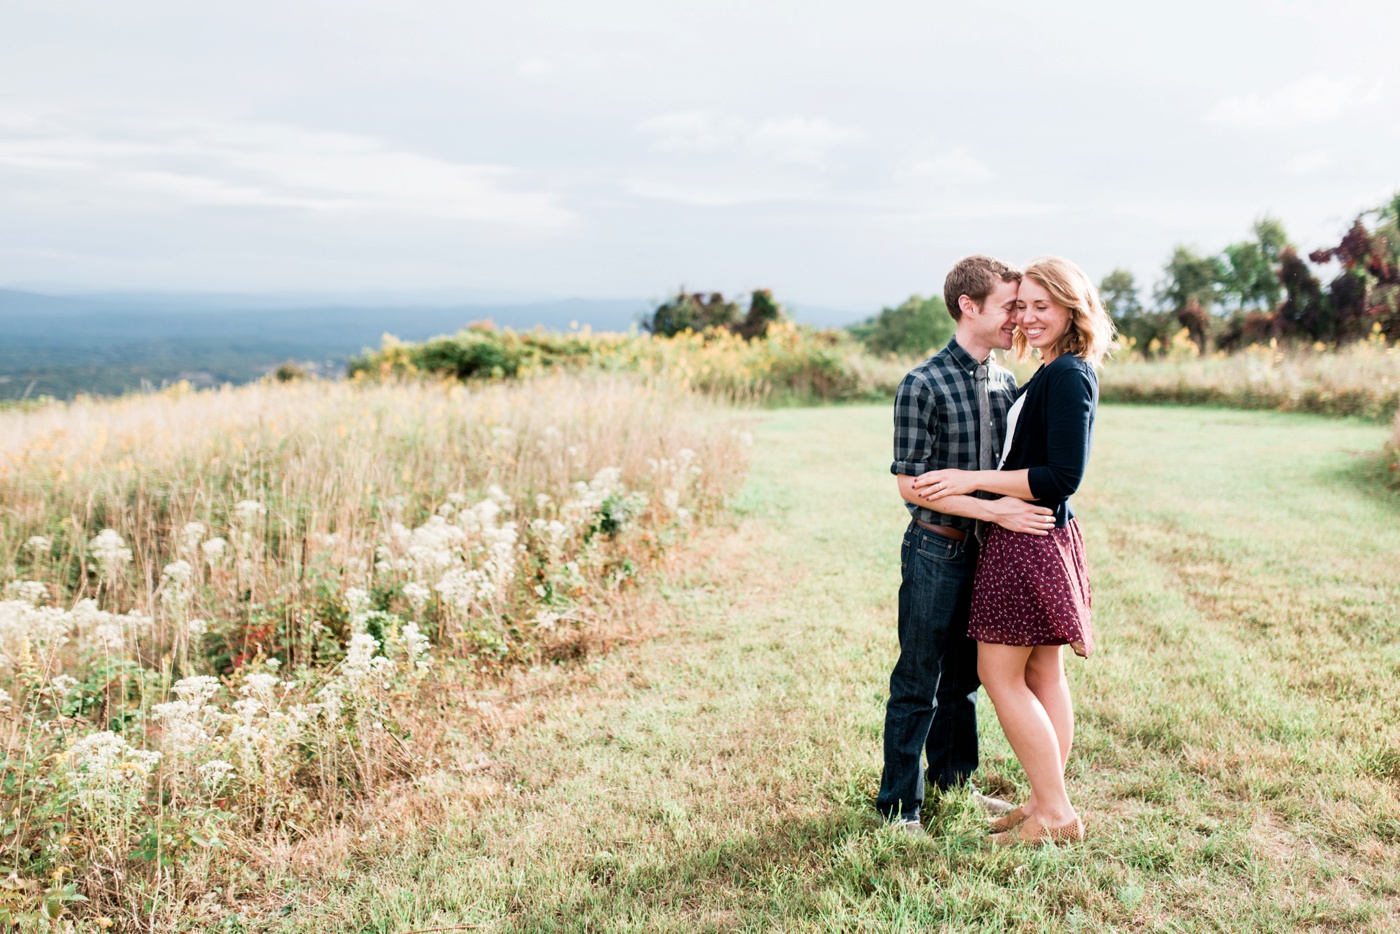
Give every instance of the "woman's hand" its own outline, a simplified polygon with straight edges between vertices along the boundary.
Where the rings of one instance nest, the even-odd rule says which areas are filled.
[[[977,490],[977,471],[968,471],[956,469],[944,469],[925,473],[917,477],[913,484],[914,491],[919,495],[929,499],[933,499],[950,495],[965,495]]]

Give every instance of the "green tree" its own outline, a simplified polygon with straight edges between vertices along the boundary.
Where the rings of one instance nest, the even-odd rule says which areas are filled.
[[[1120,267],[1113,270],[1103,279],[1099,287],[1100,295],[1109,314],[1118,322],[1128,321],[1142,314],[1143,307],[1138,297],[1138,291],[1134,275],[1131,271]]]
[[[1208,311],[1217,303],[1221,282],[1227,277],[1227,270],[1221,258],[1214,256],[1201,256],[1190,247],[1178,245],[1163,270],[1165,276],[1157,285],[1154,296],[1160,308],[1179,314],[1194,304]]]
[[[689,293],[683,289],[677,295],[658,306],[642,323],[642,329],[656,335],[669,337],[687,330],[698,332],[717,327],[732,328],[738,324],[740,316],[739,306],[734,302],[726,301],[721,293],[711,293],[707,296]]]
[[[951,337],[956,327],[941,296],[925,298],[915,294],[895,308],[883,308],[879,314],[848,330],[870,350],[875,353],[909,355],[925,354],[943,347]]]
[[[781,306],[774,299],[770,289],[756,289],[751,293],[750,306],[744,320],[737,325],[737,332],[746,340],[752,340],[766,335],[771,324],[784,319],[786,316]]]
[[[1278,272],[1282,250],[1288,245],[1287,235],[1280,221],[1267,215],[1254,223],[1253,230],[1254,237],[1225,247],[1221,257],[1224,272],[1220,284],[1220,297],[1225,304],[1239,310],[1271,311],[1277,306],[1283,291]]]
[[[1123,268],[1116,268],[1103,279],[1099,287],[1101,297],[1126,347],[1147,355],[1155,340],[1159,348],[1169,344],[1171,335],[1178,327],[1171,313],[1145,309],[1139,298],[1137,283],[1132,272]]]

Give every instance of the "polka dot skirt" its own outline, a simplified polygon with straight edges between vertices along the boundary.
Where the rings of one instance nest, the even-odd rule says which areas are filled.
[[[1045,537],[1013,532],[994,525],[987,526],[974,580],[969,636],[980,642],[1021,646],[1069,644],[1075,653],[1086,658],[1092,650],[1091,593],[1082,537],[1074,519]]]

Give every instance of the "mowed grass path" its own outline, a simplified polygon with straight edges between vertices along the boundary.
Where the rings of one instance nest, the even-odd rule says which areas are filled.
[[[878,783],[885,683],[896,649],[894,605],[903,514],[888,473],[889,417],[884,406],[782,411],[760,415],[751,476],[738,501],[737,525],[703,535],[698,560],[657,599],[659,633],[594,661],[586,684],[561,691],[512,687],[491,709],[507,723],[484,754],[463,747],[461,762],[426,781],[419,805],[392,808],[338,861],[304,877],[308,896],[289,905],[288,929],[401,931],[458,925],[496,931],[1400,931],[1400,501],[1378,482],[1381,427],[1312,417],[1214,410],[1108,406],[1101,412],[1091,473],[1077,500],[1095,586],[1098,653],[1068,664],[1080,721],[1069,786],[1091,832],[1086,844],[1061,849],[993,851],[985,847],[981,819],[960,795],[928,804],[929,840],[909,840],[879,829],[869,808]],[[983,697],[984,783],[1015,795],[1027,787]]]

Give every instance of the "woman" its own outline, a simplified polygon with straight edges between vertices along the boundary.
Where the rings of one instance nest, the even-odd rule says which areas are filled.
[[[1000,471],[939,470],[919,476],[914,489],[931,498],[980,490],[1027,500],[1054,510],[1056,525],[1049,537],[1018,533],[993,525],[986,530],[975,576],[969,636],[978,641],[978,671],[1009,741],[1030,780],[1031,794],[1027,802],[992,823],[997,844],[1081,841],[1084,826],[1066,794],[1064,772],[1073,737],[1073,710],[1063,666],[1062,647],[1068,645],[1083,658],[1092,652],[1091,599],[1082,538],[1069,501],[1083,477],[1089,455],[1098,396],[1097,368],[1114,343],[1114,329],[1092,282],[1078,266],[1060,257],[1047,257],[1030,263],[1018,291],[1014,350],[1022,360],[1034,348],[1043,365],[1021,389],[1010,412]]]

